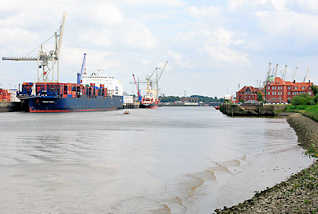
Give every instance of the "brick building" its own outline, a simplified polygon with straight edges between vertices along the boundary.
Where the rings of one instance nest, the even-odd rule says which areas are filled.
[[[264,95],[263,90],[259,88],[256,88],[252,86],[245,86],[237,92],[236,93],[236,102],[257,102],[258,100],[258,93],[261,93],[263,97]]]
[[[311,89],[312,84],[309,80],[309,82],[295,82],[285,81],[283,80],[279,77],[275,77],[274,81],[267,83],[265,90],[266,98],[266,102],[271,103],[289,103],[292,98],[292,97],[303,94],[308,94],[312,96],[313,95],[312,88]]]

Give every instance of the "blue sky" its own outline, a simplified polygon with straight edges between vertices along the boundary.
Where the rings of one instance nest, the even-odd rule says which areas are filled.
[[[61,63],[61,81],[75,82],[76,73],[80,70],[83,52],[87,52],[87,68],[90,73],[100,69],[122,81],[125,91],[133,93],[135,87],[130,84],[133,72],[142,79],[156,67],[168,59],[169,64],[160,84],[161,92],[170,95],[197,94],[212,96],[223,96],[234,92],[240,84],[255,84],[265,78],[268,61],[279,64],[281,69],[286,63],[288,67],[287,79],[291,80],[296,66],[300,67],[296,74],[296,80],[303,80],[308,66],[310,70],[309,79],[318,82],[317,66],[318,24],[318,1],[314,0],[230,0],[200,1],[164,0],[78,1],[74,0],[42,1],[32,0],[28,1],[12,0],[1,3],[0,12],[0,56],[15,56],[36,55],[36,51],[30,54],[31,50],[37,50],[41,42],[47,38],[57,29],[63,13],[67,13]],[[0,87],[13,87],[24,81],[34,81],[36,77],[36,65],[31,62],[11,62],[1,61],[0,66]]]

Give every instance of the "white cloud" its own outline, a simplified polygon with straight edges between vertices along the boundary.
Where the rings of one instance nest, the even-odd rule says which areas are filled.
[[[243,52],[236,51],[227,47],[217,46],[207,46],[203,49],[205,49],[211,58],[219,63],[221,62],[226,63],[234,63],[237,65],[248,65],[249,63],[248,55],[245,53],[241,53]]]
[[[4,47],[10,50],[17,48],[27,51],[26,47],[30,48],[32,46],[28,45],[28,44],[36,42],[39,38],[38,34],[25,30],[26,29],[11,27],[12,28],[2,27],[0,24],[0,47]]]
[[[120,38],[122,38],[124,43],[128,45],[129,47],[147,49],[151,49],[155,48],[157,44],[157,40],[153,35],[151,31],[144,25],[134,20],[127,20],[126,24],[121,29],[121,33]]]
[[[191,6],[187,8],[187,9],[190,15],[194,16],[195,17],[214,17],[221,16],[221,12],[222,12],[220,8],[213,6],[205,7],[201,7]]]
[[[118,7],[111,3],[102,1],[103,2],[99,2],[96,4],[90,4],[85,10],[81,10],[77,12],[94,22],[100,23],[100,24],[108,26],[112,26],[120,24],[124,21],[124,16],[120,9]]]
[[[252,0],[254,1],[246,0],[229,0],[228,3],[228,8],[233,11],[248,9],[251,10],[258,10],[269,9],[269,8],[277,10],[284,10],[286,7],[286,0]]]
[[[157,5],[172,6],[177,7],[184,6],[185,4],[185,2],[181,0],[122,0],[122,2],[129,4],[136,5],[134,4],[149,5]]]
[[[104,69],[115,68],[119,66],[120,65],[119,61],[113,60],[109,58],[114,54],[111,52],[103,51],[89,50],[83,51],[82,49],[78,48],[64,48],[63,53],[62,51],[63,61],[65,61],[70,66],[77,66],[79,69],[82,62],[83,55],[84,51],[87,55],[87,67],[95,70],[96,69]]]
[[[168,50],[167,55],[170,60],[169,65],[169,67],[173,67],[175,66],[184,69],[188,69],[193,68],[193,63],[191,63],[191,59],[187,59],[181,54],[177,52],[172,50]]]
[[[98,31],[94,30],[89,30],[79,35],[79,42],[84,43],[88,46],[91,45],[102,47],[108,47],[112,44],[112,40],[110,37],[109,31],[103,30]]]
[[[99,0],[83,1],[69,0],[43,1],[33,0],[26,1],[18,0],[4,1],[0,8],[0,55],[5,56],[19,56],[29,52],[54,33],[61,19],[62,14],[65,10],[67,14],[63,44],[61,68],[63,75],[68,80],[73,80],[81,65],[83,53],[88,52],[87,65],[93,71],[99,68],[115,72],[115,75],[129,87],[130,74],[132,70],[138,75],[146,74],[159,62],[168,59],[169,63],[165,87],[172,94],[177,90],[181,91],[190,84],[197,89],[204,88],[214,94],[220,95],[224,94],[224,87],[225,76],[223,83],[214,77],[217,72],[224,72],[227,76],[231,76],[233,83],[236,79],[263,78],[263,72],[259,72],[262,77],[257,77],[257,72],[249,73],[248,69],[258,70],[276,53],[283,50],[287,46],[293,46],[295,52],[300,55],[308,53],[303,44],[313,49],[317,43],[318,33],[317,19],[318,1],[314,0],[247,0],[207,1],[165,0]],[[31,75],[36,72],[36,64],[11,63],[1,62],[0,74],[5,77],[5,81],[16,81],[30,80]],[[276,56],[277,60],[290,65],[289,60],[296,60],[296,56],[291,59],[291,52],[283,56]],[[300,58],[299,61],[312,60],[306,64],[315,64],[313,58]],[[185,80],[185,76],[198,78],[195,86],[192,80]],[[176,89],[176,81],[185,83],[180,89]],[[208,84],[203,86],[201,82]],[[9,70],[13,72],[3,72]]]
[[[305,38],[317,38],[318,34],[318,16],[309,14],[298,13],[291,11],[286,11],[284,12],[257,12],[256,15],[259,20],[260,24],[262,28],[267,34],[275,36],[296,37],[301,40]]]

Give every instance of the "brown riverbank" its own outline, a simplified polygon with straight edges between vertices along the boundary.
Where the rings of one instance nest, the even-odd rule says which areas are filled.
[[[287,105],[281,104],[283,105],[267,104],[241,104],[241,105],[229,103],[225,103],[220,106],[220,111],[225,114],[229,116],[257,116],[255,117],[264,116],[275,116],[284,111],[285,110]]]
[[[217,213],[318,213],[318,162],[316,161],[313,165],[292,176],[286,181],[280,183],[259,193],[256,193],[254,197],[239,204],[231,207],[220,210],[218,209],[214,211]],[[316,155],[318,144],[318,123],[300,114],[292,114],[287,119],[288,123],[295,129],[300,145],[304,147],[311,154]]]

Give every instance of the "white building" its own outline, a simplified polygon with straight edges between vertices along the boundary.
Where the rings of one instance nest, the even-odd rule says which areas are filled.
[[[89,85],[94,82],[95,86],[100,87],[101,84],[103,84],[105,88],[107,88],[109,93],[112,95],[123,96],[123,87],[120,81],[116,79],[113,77],[108,76],[98,73],[91,73],[89,76],[85,71],[82,76],[82,84],[85,85]]]

